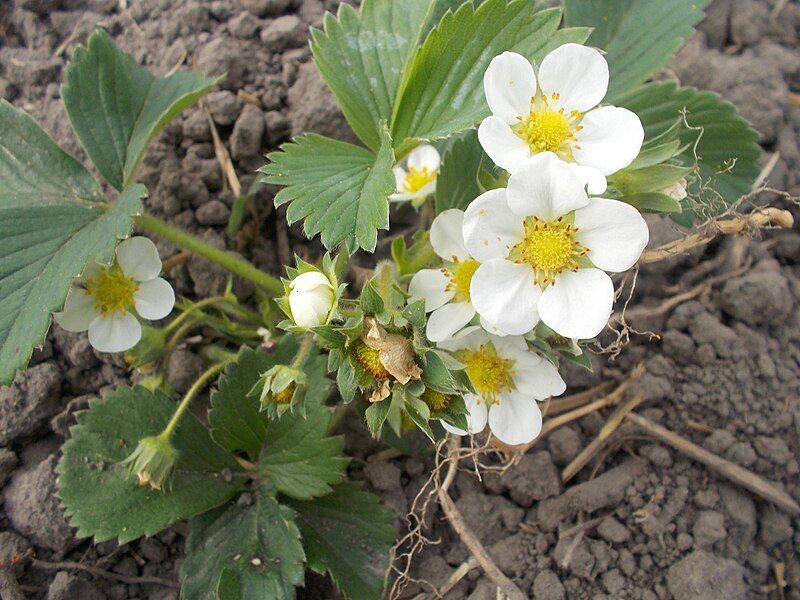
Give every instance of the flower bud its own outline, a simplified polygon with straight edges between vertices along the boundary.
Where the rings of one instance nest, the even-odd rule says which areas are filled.
[[[286,365],[276,365],[261,375],[259,380],[250,392],[252,396],[258,395],[262,411],[273,405],[277,405],[278,412],[281,413],[291,407],[297,391],[303,389],[307,378],[303,371]]]
[[[172,474],[178,456],[178,452],[171,443],[168,435],[162,434],[141,439],[132,454],[121,463],[128,466],[130,474],[136,474],[139,485],[144,486],[149,486],[154,489],[161,490]]]
[[[334,287],[326,276],[318,271],[309,271],[299,275],[290,282],[289,305],[292,318],[297,326],[311,328],[326,324],[335,301]]]

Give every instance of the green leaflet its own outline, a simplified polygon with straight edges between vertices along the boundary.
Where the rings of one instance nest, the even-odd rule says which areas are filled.
[[[266,440],[258,461],[260,474],[282,493],[298,499],[307,499],[327,494],[331,491],[331,485],[341,482],[349,459],[341,456],[343,441],[341,437],[325,437],[331,418],[331,410],[319,403],[307,406],[306,416],[288,412],[267,425]]]
[[[186,546],[186,558],[181,566],[182,598],[194,600],[213,600],[290,599],[295,597],[295,586],[302,584],[304,577],[304,554],[293,511],[277,502],[269,485],[264,483],[253,492],[242,496],[238,502],[196,518],[190,522],[190,533]]]
[[[405,63],[417,44],[432,0],[364,0],[359,12],[347,4],[341,4],[336,17],[329,13],[325,16],[324,31],[312,30],[312,51],[316,65],[328,85],[336,96],[344,114],[353,129],[366,146],[377,152],[381,145],[383,124],[391,119],[395,98]]]
[[[107,203],[100,188],[86,169],[64,151],[23,111],[18,111],[5,101],[0,101],[0,384],[10,383],[16,371],[26,365],[34,347],[42,343],[50,322],[50,313],[61,308],[74,277],[79,276],[88,260],[103,262],[111,259],[118,240],[127,236],[132,228],[132,216],[141,212],[141,201],[146,189],[140,185],[129,188],[112,204]]]
[[[160,434],[176,407],[165,396],[138,388],[120,388],[91,404],[89,411],[78,413],[78,423],[71,431],[71,437],[62,447],[63,455],[58,467],[61,500],[72,525],[78,527],[78,536],[94,536],[97,542],[114,538],[124,543],[145,535],[153,535],[179,520],[193,516],[223,504],[239,490],[245,481],[233,456],[215,443],[207,431],[190,412],[182,417],[172,441],[179,454],[177,465],[168,490],[160,491],[140,486],[120,464],[136,447],[141,438]]]
[[[657,71],[668,64],[685,39],[691,35],[696,24],[704,18],[703,10],[711,0],[564,0],[564,17],[567,25],[593,27],[593,31],[586,44],[605,50],[610,70],[610,83],[605,102],[616,104],[619,97],[647,80]]]
[[[389,135],[384,129],[380,151],[376,155],[357,146],[312,134],[302,136],[267,156],[270,163],[260,169],[266,183],[286,186],[275,197],[276,207],[289,203],[286,215],[289,224],[304,219],[304,231],[310,237],[319,233],[326,248],[332,249],[343,243],[351,255],[359,248],[372,252],[377,245],[377,229],[389,229],[389,210],[388,195],[394,191],[395,181],[392,171],[394,156]]]
[[[66,81],[62,88],[62,95],[69,118],[85,150],[103,177],[119,191],[129,186],[148,143],[168,122],[210,90],[220,80],[206,77],[198,73],[178,73],[158,79],[134,61],[133,57],[119,50],[105,31],[97,30],[91,35],[86,48],[78,47],[66,72]]]
[[[578,28],[557,30],[561,19],[560,9],[536,10],[534,0],[487,0],[478,7],[466,2],[455,13],[447,12],[431,32],[406,68],[392,122],[391,133],[400,157],[416,144],[413,140],[443,138],[473,126],[489,114],[484,95],[482,80],[491,59],[505,51],[516,51],[532,60],[540,60],[547,52],[567,42],[583,42],[588,36],[588,29]]]
[[[617,103],[637,113],[641,119],[645,130],[646,139],[654,138],[674,126],[676,119],[682,119],[681,111],[686,110],[686,121],[690,128],[683,127],[680,132],[681,143],[690,145],[681,156],[686,167],[695,164],[694,150],[695,142],[700,176],[717,191],[699,187],[697,183],[689,188],[689,193],[698,197],[704,217],[713,216],[749,192],[760,170],[758,159],[761,153],[758,143],[758,133],[736,113],[735,107],[712,92],[702,92],[692,88],[681,88],[672,82],[656,82],[644,86],[620,98]],[[684,210],[680,219],[684,222],[691,222],[692,210]]]
[[[380,600],[385,575],[389,562],[389,551],[395,538],[395,532],[391,525],[392,515],[380,503],[374,495],[363,491],[353,483],[342,483],[334,488],[332,493],[312,501],[287,500],[289,504],[296,512],[296,520],[301,533],[309,568],[320,573],[329,572],[339,588],[350,600]]]
[[[435,205],[437,214],[449,209],[456,209],[465,210],[470,203],[482,193],[477,179],[480,168],[485,155],[477,137],[477,131],[470,131],[462,137],[454,141],[445,152],[442,158],[442,163],[436,184]]]

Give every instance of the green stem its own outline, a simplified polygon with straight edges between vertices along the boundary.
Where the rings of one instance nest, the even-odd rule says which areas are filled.
[[[212,366],[201,375],[189,389],[165,428],[161,435],[169,438],[174,432],[181,417],[188,407],[191,402],[204,387],[207,382],[223,370],[228,363],[222,362]]]
[[[140,227],[173,243],[218,264],[229,271],[254,283],[277,296],[283,295],[284,291],[281,281],[255,267],[250,263],[225,250],[221,250],[204,242],[195,236],[169,224],[158,218],[151,215],[144,214],[136,217],[136,222]]]
[[[303,338],[299,350],[290,366],[295,369],[299,369],[304,363],[314,345],[314,336],[310,333],[306,333]]]
[[[186,309],[168,325],[165,327],[164,331],[168,333],[172,331],[196,311],[204,307],[226,300],[225,296],[214,296],[194,303]]]

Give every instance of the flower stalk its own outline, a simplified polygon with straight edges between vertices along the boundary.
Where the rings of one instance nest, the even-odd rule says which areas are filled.
[[[282,295],[284,291],[283,286],[279,279],[260,270],[247,261],[238,257],[227,251],[218,249],[204,242],[195,236],[171,225],[160,219],[151,215],[144,214],[136,217],[136,222],[140,227],[173,243],[218,264],[227,270],[243,278],[251,281],[265,290],[276,296]]]

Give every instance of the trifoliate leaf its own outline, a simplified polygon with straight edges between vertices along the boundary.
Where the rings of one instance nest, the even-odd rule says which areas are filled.
[[[316,65],[328,85],[337,97],[342,111],[355,132],[368,148],[377,151],[382,143],[382,123],[390,121],[403,69],[409,56],[417,44],[432,0],[365,0],[358,11],[346,4],[341,4],[336,17],[327,13],[324,22],[324,31],[312,30],[312,51]]]
[[[695,25],[704,18],[703,10],[711,0],[568,0],[564,0],[564,20],[568,26],[581,26],[594,28],[586,44],[603,49],[609,64],[610,76],[609,89],[604,102],[616,104],[619,97],[647,80],[660,69],[668,64],[685,39],[693,33]]]
[[[160,491],[140,486],[121,463],[136,449],[140,439],[160,434],[175,409],[175,404],[162,395],[138,388],[120,388],[91,403],[89,411],[78,413],[78,424],[71,429],[71,437],[62,447],[63,455],[58,467],[60,495],[71,524],[78,528],[78,536],[94,536],[97,541],[118,538],[121,544],[145,535],[153,535],[179,520],[193,516],[223,504],[241,488],[245,480],[234,457],[214,442],[208,432],[191,413],[184,413],[172,438],[172,444],[178,452],[178,457],[168,490]]]
[[[259,473],[282,493],[295,498],[308,499],[331,492],[331,485],[339,483],[343,478],[348,459],[341,456],[343,441],[341,437],[326,437],[331,418],[331,410],[319,403],[307,406],[306,416],[288,412],[277,419],[268,423],[265,434],[265,443],[258,460]]]
[[[671,82],[659,82],[646,85],[620,98],[617,103],[637,113],[643,123],[646,139],[650,139],[670,130],[685,109],[687,126],[680,130],[680,142],[687,147],[680,157],[685,166],[695,166],[695,144],[701,182],[696,182],[688,188],[690,196],[701,203],[699,207],[684,202],[684,212],[679,218],[682,222],[691,221],[692,214],[702,213],[702,218],[714,216],[751,190],[752,185],[760,171],[758,161],[761,151],[758,142],[759,135],[736,112],[735,107],[712,92],[702,92],[692,88],[682,88]]]
[[[384,577],[389,565],[389,551],[395,538],[395,533],[391,525],[392,516],[373,494],[363,491],[353,483],[342,483],[334,488],[332,493],[312,501],[287,500],[289,504],[296,512],[296,520],[301,533],[309,568],[320,573],[328,572],[343,594],[351,600],[379,600],[383,589]]]
[[[199,73],[175,73],[167,77],[158,79],[136,63],[132,56],[121,51],[104,31],[96,30],[89,39],[87,47],[78,47],[66,72],[66,81],[62,88],[62,95],[69,118],[85,150],[103,177],[118,190],[128,187],[132,181],[139,163],[149,142],[167,123],[209,91],[220,80],[205,77]]]
[[[278,503],[268,485],[263,483],[254,492],[242,495],[236,503],[193,519],[190,523],[190,533],[186,545],[186,558],[181,566],[182,598],[194,600],[237,600],[264,599],[286,600],[295,598],[295,586],[302,584],[304,579],[304,553],[293,510]]]
[[[106,202],[101,189],[86,169],[63,150],[25,113],[0,100],[0,384],[11,383],[16,371],[26,365],[34,347],[43,343],[52,312],[62,307],[73,278],[80,275],[88,261],[107,262],[112,258],[118,240],[128,235],[132,228],[131,216],[141,211],[145,189],[141,184],[128,189],[113,203]]]
[[[387,229],[389,225],[389,208],[388,195],[395,189],[395,179],[391,170],[395,162],[389,135],[384,130],[380,149],[376,155],[357,146],[312,134],[308,134],[282,146],[280,150],[267,155],[270,163],[260,169],[265,182],[285,187],[275,197],[276,207],[289,203],[286,215],[290,224],[304,219],[304,231],[310,237],[319,233],[326,248],[332,249],[343,243],[351,255],[359,248],[372,252],[377,245],[377,229]]]
[[[400,157],[417,143],[407,140],[444,138],[473,126],[489,114],[483,91],[483,76],[491,60],[504,51],[515,51],[533,60],[541,59],[547,52],[567,42],[583,42],[590,33],[585,29],[558,29],[561,18],[560,9],[536,10],[534,0],[487,0],[478,6],[466,1],[455,13],[447,12],[428,36],[407,67],[399,93],[391,128],[395,146]]]

